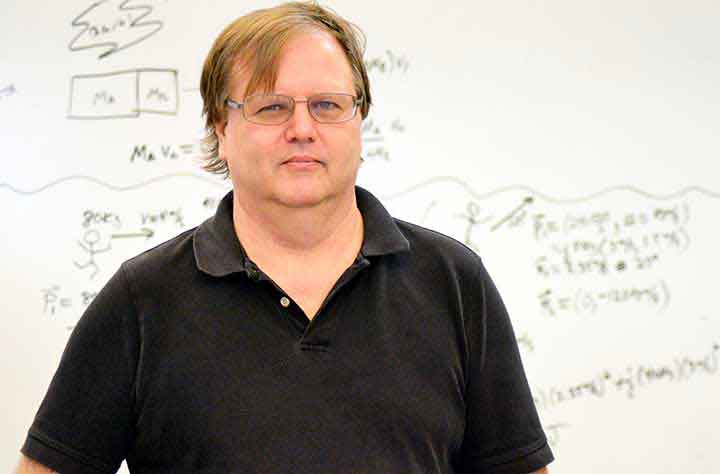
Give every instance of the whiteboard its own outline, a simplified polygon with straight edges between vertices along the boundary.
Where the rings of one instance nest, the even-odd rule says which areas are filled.
[[[720,229],[716,222],[720,204],[720,48],[720,3],[713,1],[460,1],[449,6],[435,2],[352,2],[345,0],[328,4],[361,26],[367,35],[367,58],[375,104],[363,128],[363,157],[358,183],[375,193],[394,215],[453,236],[481,254],[509,309],[539,413],[557,457],[552,474],[624,472],[704,473],[717,471],[710,455],[719,444],[717,401],[720,396],[720,322],[715,287]],[[201,171],[197,159],[203,124],[198,86],[203,59],[217,33],[235,17],[273,2],[72,0],[64,2],[4,2],[0,16],[0,138],[3,154],[0,176],[2,323],[0,376],[5,381],[0,436],[0,471],[9,472],[56,366],[68,336],[84,308],[122,261],[209,218],[229,184]]]

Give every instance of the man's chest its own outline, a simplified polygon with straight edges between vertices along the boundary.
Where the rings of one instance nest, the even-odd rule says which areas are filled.
[[[151,453],[155,460],[201,463],[220,460],[232,463],[237,472],[256,466],[247,472],[292,472],[291,460],[300,453],[324,453],[325,459],[311,460],[317,469],[331,460],[337,468],[361,455],[382,458],[390,448],[398,455],[410,457],[438,451],[449,453],[458,448],[464,428],[462,357],[451,324],[436,319],[443,316],[417,307],[412,318],[393,313],[392,304],[384,310],[365,300],[333,298],[321,317],[302,330],[287,320],[287,309],[270,297],[252,305],[254,314],[235,314],[237,324],[224,324],[221,331],[211,319],[201,326],[193,324],[169,333],[173,341],[163,340],[160,345],[174,350],[164,352],[161,361],[148,362],[139,408],[137,454]],[[273,453],[274,462],[257,471],[268,460],[258,458],[258,453]]]

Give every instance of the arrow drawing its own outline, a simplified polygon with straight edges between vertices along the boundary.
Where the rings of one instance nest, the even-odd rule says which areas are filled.
[[[506,222],[512,218],[516,215],[525,207],[533,203],[533,197],[529,196],[524,199],[522,203],[512,210],[510,214],[501,219],[501,220],[491,227],[491,231],[495,231]]]
[[[153,12],[153,7],[148,5],[139,5],[129,6],[130,0],[101,0],[93,3],[72,21],[72,27],[83,29],[73,38],[69,45],[70,51],[76,51],[93,48],[104,48],[104,51],[97,57],[100,59],[139,43],[158,32],[164,26],[160,20],[142,21]]]
[[[144,237],[148,239],[154,235],[154,231],[151,229],[143,227],[138,233],[113,234],[112,234],[111,238],[115,239],[118,238],[129,238]]]

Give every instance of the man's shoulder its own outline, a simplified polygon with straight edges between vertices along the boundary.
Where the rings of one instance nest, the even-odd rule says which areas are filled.
[[[126,273],[130,274],[134,279],[139,278],[169,277],[187,267],[189,263],[194,263],[193,241],[197,226],[183,232],[125,261],[122,265]]]
[[[485,294],[485,289],[492,281],[479,255],[462,242],[452,237],[432,229],[398,219],[394,219],[398,228],[408,241],[410,251],[398,256],[404,260],[393,266],[397,272],[393,277],[404,281],[407,285],[398,285],[399,289],[411,285],[436,301],[445,301],[444,305],[454,298],[459,298],[460,304],[467,307],[479,303],[477,296]]]
[[[399,219],[393,218],[398,228],[410,244],[410,250],[413,258],[458,266],[465,268],[477,268],[483,266],[479,255],[462,242],[450,236],[426,227]]]

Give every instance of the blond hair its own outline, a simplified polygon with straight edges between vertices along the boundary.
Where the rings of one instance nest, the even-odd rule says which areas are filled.
[[[215,125],[226,118],[225,101],[228,97],[233,72],[236,67],[249,68],[250,74],[245,93],[249,94],[260,90],[264,92],[272,91],[277,78],[278,59],[283,48],[290,40],[313,29],[328,32],[337,40],[348,60],[352,71],[355,93],[361,100],[360,111],[363,119],[367,116],[371,100],[368,76],[363,59],[365,44],[365,37],[360,29],[331,10],[321,6],[314,1],[306,2],[290,2],[271,8],[254,11],[237,19],[225,28],[216,39],[206,58],[203,69],[200,88],[203,101],[203,113],[205,117],[204,162],[203,168],[207,171],[229,177],[229,170],[226,163],[219,155]]]

